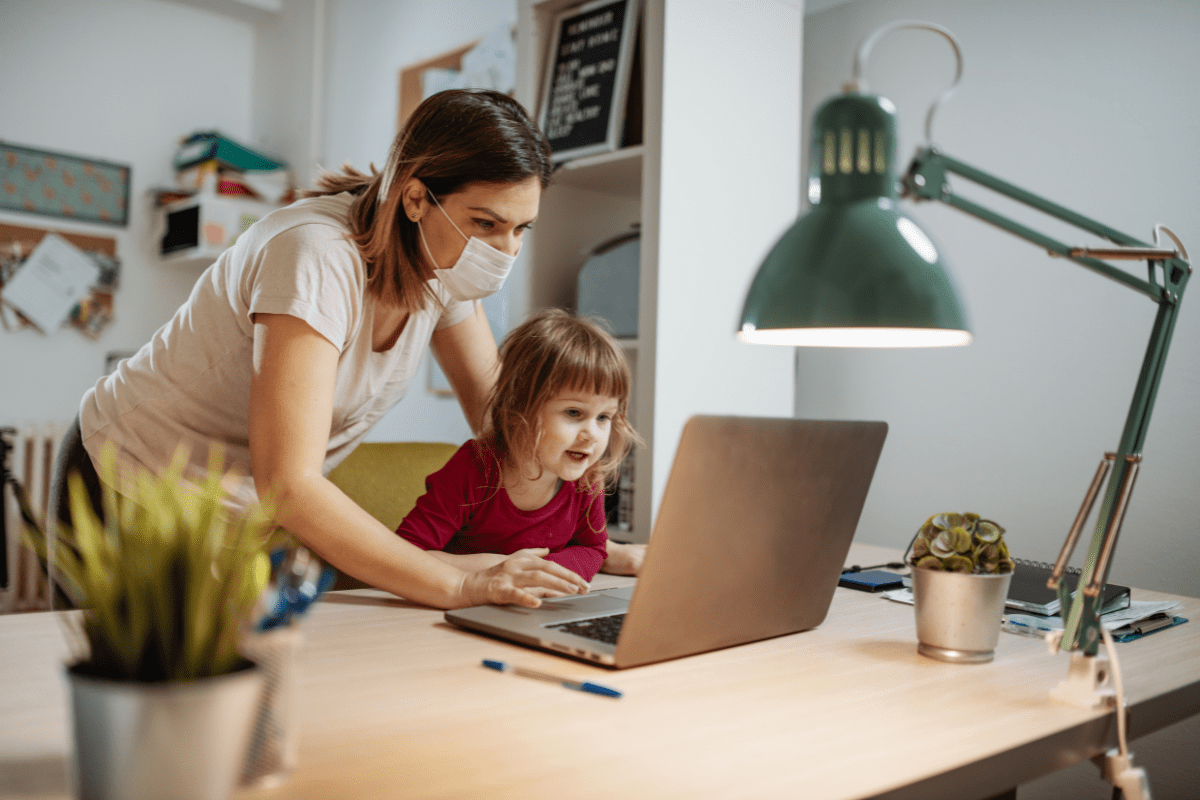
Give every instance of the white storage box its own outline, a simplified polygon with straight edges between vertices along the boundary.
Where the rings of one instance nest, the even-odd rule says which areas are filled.
[[[254,223],[280,206],[244,197],[204,193],[170,203],[161,209],[163,225],[160,243],[160,254],[165,261],[215,261],[219,255],[236,241],[237,237]]]

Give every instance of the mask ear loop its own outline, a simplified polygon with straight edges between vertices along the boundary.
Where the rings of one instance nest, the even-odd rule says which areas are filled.
[[[445,217],[455,229],[468,243],[470,240],[453,221],[449,216],[433,193],[426,187],[426,192]]]
[[[423,231],[423,227],[418,218],[414,215],[414,220],[417,225],[419,234],[426,254],[435,271],[440,269],[429,248]]]
[[[842,86],[845,92],[864,92],[868,85],[862,74],[871,49],[886,35],[896,30],[907,29],[929,30],[940,34],[947,39],[955,53],[956,61],[956,69],[953,81],[935,100],[927,112],[925,123],[925,132],[926,144],[932,146],[933,142],[932,132],[933,118],[940,105],[952,96],[961,80],[963,69],[963,56],[957,40],[951,31],[942,26],[924,21],[900,20],[884,26],[871,33],[861,44],[854,61],[852,79]]]
[[[418,229],[426,254],[435,270],[441,269],[434,258],[426,240],[420,220],[415,214],[413,218],[417,225]],[[428,196],[439,209],[443,215],[456,231],[469,243],[470,239],[462,232],[445,211],[432,191],[425,187]]]

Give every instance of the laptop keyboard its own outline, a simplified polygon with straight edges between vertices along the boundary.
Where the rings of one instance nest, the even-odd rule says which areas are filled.
[[[585,620],[546,626],[557,629],[579,636],[615,645],[617,641],[625,616],[623,613]]]

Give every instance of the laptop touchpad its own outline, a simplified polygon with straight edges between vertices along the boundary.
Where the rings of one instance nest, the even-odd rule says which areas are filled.
[[[543,626],[559,624],[573,620],[624,612],[628,607],[628,596],[631,592],[631,589],[608,590],[579,597],[567,597],[544,600],[538,611],[539,616],[546,616],[538,622]],[[613,592],[620,592],[626,596],[614,595]]]

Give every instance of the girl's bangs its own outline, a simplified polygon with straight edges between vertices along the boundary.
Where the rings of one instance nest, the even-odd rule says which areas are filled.
[[[560,389],[570,389],[583,391],[605,397],[615,397],[624,402],[629,392],[631,377],[623,355],[619,352],[611,353],[602,350],[598,353],[588,353],[582,358],[571,360],[575,362],[564,372],[569,378]]]

